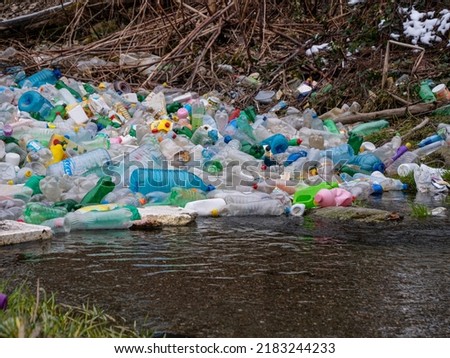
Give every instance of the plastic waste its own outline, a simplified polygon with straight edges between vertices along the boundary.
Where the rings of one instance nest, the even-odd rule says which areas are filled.
[[[116,185],[112,182],[112,178],[108,176],[103,176],[105,177],[100,178],[94,188],[89,191],[83,198],[80,204],[84,206],[92,204],[99,204],[104,197],[109,193],[114,190],[115,186]]]
[[[82,230],[113,230],[128,229],[132,224],[132,218],[133,214],[128,208],[118,208],[113,210],[101,211],[94,211],[84,212],[76,211],[66,215],[71,231]]]
[[[69,219],[66,217],[59,217],[47,220],[46,220],[39,225],[50,227],[51,228],[53,233],[56,234],[66,234],[70,232],[71,228]]]
[[[380,131],[381,129],[389,127],[389,122],[385,120],[381,119],[383,120],[372,121],[367,123],[365,123],[358,125],[351,130],[350,133],[356,134],[364,137],[370,134]]]
[[[47,169],[47,176],[61,176],[65,174],[70,176],[75,175],[82,175],[90,170],[94,169],[98,169],[108,165],[112,162],[109,154],[107,150],[103,149],[98,149],[70,158],[65,159],[58,163],[50,165]]]
[[[49,101],[38,92],[36,91],[27,91],[21,95],[19,100],[18,105],[19,110],[30,113],[32,117],[38,120],[52,122],[55,120],[55,116],[52,115],[53,106],[50,101]]]
[[[47,220],[65,216],[67,214],[67,210],[64,208],[58,208],[46,206],[45,204],[41,203],[33,202],[29,202],[31,203],[27,203],[24,213],[24,219],[26,223],[34,224],[38,225]]]
[[[8,303],[8,296],[2,293],[0,293],[0,309],[5,311],[7,309]]]
[[[216,217],[220,215],[221,211],[225,208],[226,204],[225,200],[221,198],[212,198],[208,199],[193,201],[190,202],[185,205],[185,209],[191,210],[196,212],[200,216],[209,216]]]
[[[38,87],[45,84],[50,84],[54,85],[58,79],[61,75],[60,71],[56,70],[47,69],[43,69],[25,78],[18,82],[18,85],[23,88],[28,87]]]
[[[332,183],[322,182],[317,185],[312,186],[308,186],[301,188],[297,189],[294,195],[293,200],[293,204],[304,204],[307,209],[312,208],[316,206],[314,202],[315,195],[322,189],[330,189],[338,187],[338,183]]]
[[[185,170],[171,169],[144,169],[140,168],[133,171],[130,180],[130,189],[134,192],[139,192],[145,195],[153,191],[170,192],[175,187],[179,187],[187,189],[194,188],[207,192],[214,189],[214,186],[206,185],[201,178]]]

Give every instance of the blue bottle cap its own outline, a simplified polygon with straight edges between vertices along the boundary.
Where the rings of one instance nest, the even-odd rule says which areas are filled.
[[[210,184],[208,184],[206,190],[207,192],[212,191],[216,189],[215,186],[214,186]]]
[[[215,142],[218,140],[218,131],[214,129],[208,132],[208,137],[211,139]]]
[[[377,171],[383,173],[384,173],[385,169],[385,167],[384,163],[380,162],[378,163],[376,163],[373,167],[373,171]]]
[[[53,72],[56,78],[58,79],[62,77],[62,74],[60,69],[54,69]]]
[[[408,189],[408,185],[403,183],[402,186],[402,190],[407,190]]]
[[[224,138],[224,142],[228,144],[232,139],[233,138],[229,135],[226,135]]]
[[[383,189],[381,185],[377,184],[373,184],[372,186],[373,192],[373,194],[381,194],[383,193]]]

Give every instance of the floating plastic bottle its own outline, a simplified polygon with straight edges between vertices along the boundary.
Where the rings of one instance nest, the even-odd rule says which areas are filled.
[[[117,209],[105,211],[97,211],[81,212],[77,211],[72,213],[68,213],[66,217],[70,225],[71,231],[82,230],[111,230],[128,229],[132,224],[132,218],[133,214],[128,208],[117,208]]]
[[[268,149],[274,154],[277,154],[285,152],[289,146],[289,144],[288,140],[284,135],[280,134],[275,134],[261,142],[262,145],[267,145],[271,148]]]
[[[364,171],[372,172],[375,171],[384,172],[385,170],[385,166],[383,162],[375,155],[369,152],[366,152],[359,154],[352,158],[348,161],[348,164],[352,165],[356,165]]]
[[[89,191],[83,198],[80,203],[80,204],[84,206],[94,204],[100,204],[101,200],[109,193],[115,189],[115,185],[112,181],[111,177],[107,176],[103,176],[105,177],[100,178],[94,188]]]
[[[132,172],[130,179],[130,189],[134,192],[139,192],[145,195],[153,191],[170,192],[175,187],[179,187],[187,189],[194,188],[204,191],[209,191],[214,189],[214,186],[206,185],[201,178],[185,170],[171,169],[137,169]]]
[[[188,202],[185,206],[185,209],[191,210],[196,212],[198,216],[209,216],[216,217],[220,215],[221,211],[225,208],[226,204],[225,200],[218,198],[207,199]]]
[[[26,206],[24,213],[24,219],[26,223],[36,224],[38,225],[47,220],[51,219],[65,216],[67,214],[67,210],[64,208],[56,208],[47,206],[41,203],[33,202],[29,202]]]
[[[247,202],[245,203],[229,203],[221,210],[221,215],[228,216],[279,216],[285,214],[287,211],[285,207],[277,200],[271,199],[263,199],[265,200]]]

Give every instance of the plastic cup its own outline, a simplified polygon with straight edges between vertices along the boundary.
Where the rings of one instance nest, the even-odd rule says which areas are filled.
[[[6,153],[5,158],[5,162],[11,164],[15,166],[19,166],[20,160],[20,155],[19,155],[16,153]]]
[[[363,142],[361,145],[360,151],[363,152],[371,152],[375,151],[376,147],[373,143],[369,142]]]
[[[432,91],[433,93],[438,100],[450,100],[450,92],[447,88],[445,84],[440,84],[436,86],[432,89]]]

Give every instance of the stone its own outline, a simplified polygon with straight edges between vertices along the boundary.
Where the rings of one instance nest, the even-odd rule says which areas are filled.
[[[38,225],[28,224],[11,220],[0,221],[0,246],[32,241],[42,240],[49,239],[53,237],[52,231],[50,227]]]
[[[185,226],[195,221],[197,217],[196,212],[178,207],[168,206],[147,206],[149,207],[138,208],[139,213],[141,216],[141,220],[132,221],[134,222],[130,229],[133,230],[145,230],[159,228],[165,226]]]
[[[310,215],[313,216],[335,220],[348,221],[354,221],[370,223],[375,222],[396,221],[404,219],[399,213],[393,212],[377,209],[358,207],[325,207],[327,208],[322,208],[312,211]]]

